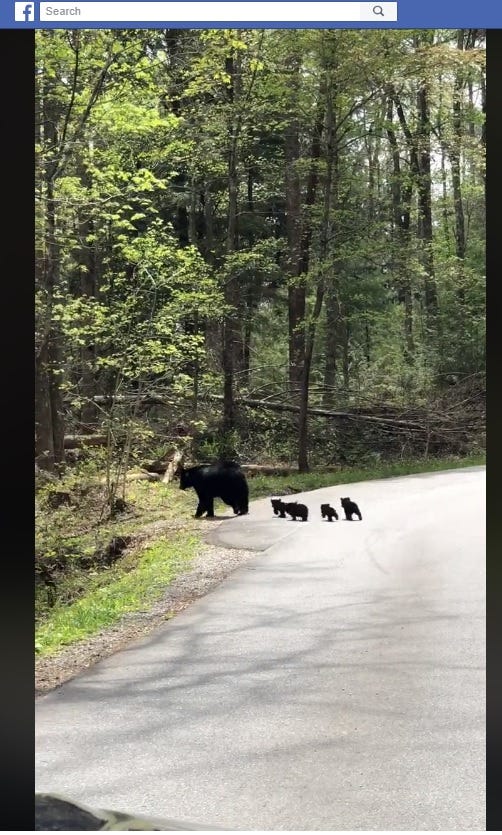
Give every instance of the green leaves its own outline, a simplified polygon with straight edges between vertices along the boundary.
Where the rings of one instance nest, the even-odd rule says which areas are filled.
[[[335,398],[350,391],[396,397],[404,378],[406,393],[424,391],[435,368],[476,369],[483,358],[484,192],[484,48],[468,34],[449,30],[93,30],[37,32],[37,351],[51,334],[59,349],[52,374],[79,405],[93,393],[160,380],[174,391],[187,391],[203,380],[208,389],[221,391],[220,324],[233,318],[236,380],[244,388],[284,392],[288,384],[291,338],[313,322],[317,287],[323,288],[311,377],[319,387],[326,378]],[[419,190],[431,187],[432,245],[423,246]],[[425,289],[433,264],[439,309],[434,325],[424,315]],[[294,323],[289,322],[291,294],[305,287],[305,308]],[[457,240],[460,194],[465,221],[465,259],[459,264]],[[415,372],[405,368],[404,354],[415,341]],[[420,115],[417,97],[425,85],[428,116]],[[431,173],[417,171],[430,152]],[[452,159],[459,172],[454,192]]]

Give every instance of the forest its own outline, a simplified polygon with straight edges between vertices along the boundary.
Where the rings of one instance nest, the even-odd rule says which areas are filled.
[[[41,30],[36,32],[36,473],[51,488],[53,510],[68,501],[60,479],[80,477],[86,466],[105,474],[105,502],[109,515],[125,506],[127,475],[135,466],[163,473],[172,461],[234,458],[244,464],[288,468],[300,473],[413,459],[461,458],[485,451],[485,30],[230,29],[135,30]]]

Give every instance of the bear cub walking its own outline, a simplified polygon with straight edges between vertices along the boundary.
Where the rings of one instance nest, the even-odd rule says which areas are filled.
[[[341,498],[341,504],[343,508],[345,515],[346,520],[352,521],[352,516],[354,515],[358,516],[359,520],[362,520],[362,516],[357,504],[348,497],[346,498]]]
[[[306,505],[295,502],[289,503],[283,503],[284,510],[291,515],[293,520],[296,521],[296,517],[301,518],[303,522],[308,520],[308,509]]]
[[[284,502],[280,499],[271,499],[272,508],[273,508],[274,515],[278,515],[282,518],[286,518],[285,515],[285,506]]]
[[[330,506],[330,505],[326,503],[321,505],[321,514],[323,519],[327,518],[329,522],[333,522],[333,517],[338,521],[339,517],[335,509]]]

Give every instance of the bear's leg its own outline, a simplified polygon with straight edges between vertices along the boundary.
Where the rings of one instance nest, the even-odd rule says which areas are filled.
[[[205,506],[204,502],[200,499],[195,513],[195,518],[200,518],[205,511]]]
[[[205,502],[205,507],[207,511],[207,517],[210,518],[214,518],[214,498],[212,497],[206,497]]]

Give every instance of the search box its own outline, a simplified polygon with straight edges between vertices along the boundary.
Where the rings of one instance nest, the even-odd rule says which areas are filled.
[[[347,2],[237,2],[224,0],[220,2],[187,2],[40,2],[40,22],[72,23],[97,22],[153,22],[157,23],[192,22],[265,23],[276,22],[321,23],[374,21],[376,23],[397,21],[397,2],[367,3]]]

